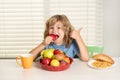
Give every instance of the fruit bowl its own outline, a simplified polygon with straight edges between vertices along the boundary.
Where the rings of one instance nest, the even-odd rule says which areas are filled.
[[[69,64],[61,65],[56,67],[54,66],[46,65],[42,64],[41,60],[38,60],[38,64],[40,65],[42,69],[50,71],[61,71],[65,70],[69,68],[73,61],[72,57],[71,59],[70,57],[70,63]]]

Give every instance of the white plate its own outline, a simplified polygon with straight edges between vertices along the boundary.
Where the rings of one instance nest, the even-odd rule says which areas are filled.
[[[92,63],[96,61],[96,60],[91,59],[91,60],[88,61],[88,65],[92,68],[99,69],[106,69],[114,67],[116,63],[114,61],[114,64],[109,67],[105,68],[98,68],[92,65]]]

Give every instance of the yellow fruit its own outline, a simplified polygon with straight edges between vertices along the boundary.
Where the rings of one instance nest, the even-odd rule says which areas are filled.
[[[53,51],[55,50],[51,48],[49,49],[42,50],[40,54],[41,54],[41,56],[45,58],[45,57],[50,58],[52,58],[53,54],[54,55]]]
[[[50,63],[50,66],[56,66],[54,67],[60,66],[60,64],[59,60],[55,59],[52,59]]]

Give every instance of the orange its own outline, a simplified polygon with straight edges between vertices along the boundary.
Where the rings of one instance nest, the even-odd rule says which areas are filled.
[[[70,63],[70,61],[69,57],[65,57],[64,60],[65,61],[68,63]]]

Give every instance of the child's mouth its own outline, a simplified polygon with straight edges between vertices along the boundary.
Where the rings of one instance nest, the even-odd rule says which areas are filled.
[[[59,35],[56,35],[57,38],[59,38]]]
[[[59,38],[59,35],[55,34],[51,34],[48,36],[51,36],[53,40],[54,41]]]

